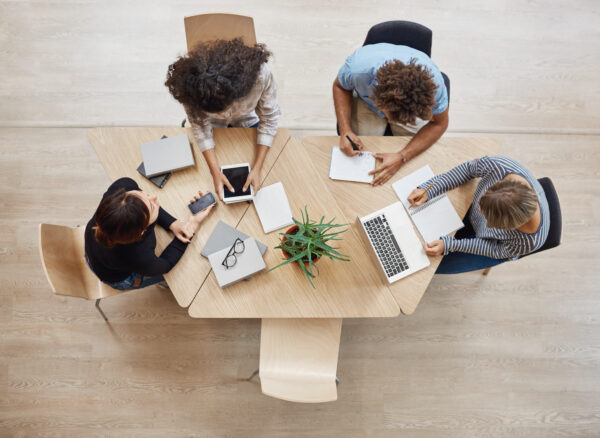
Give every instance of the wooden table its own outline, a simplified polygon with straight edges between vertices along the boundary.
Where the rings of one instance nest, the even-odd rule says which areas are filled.
[[[88,137],[109,177],[113,180],[127,176],[135,180],[144,191],[158,195],[162,207],[176,218],[185,219],[189,213],[187,206],[191,198],[198,190],[214,192],[212,178],[204,159],[194,141],[191,128],[161,127],[133,128],[118,128],[108,127],[91,129]],[[188,308],[210,271],[210,263],[199,254],[217,222],[221,220],[235,227],[249,208],[250,203],[242,203],[227,205],[219,203],[204,223],[183,256],[177,264],[165,277],[179,305]],[[187,133],[193,145],[192,149],[195,160],[195,166],[174,173],[165,186],[161,189],[139,174],[136,169],[142,161],[140,144],[159,139],[164,135],[171,136]],[[244,162],[252,163],[255,150],[256,130],[245,128],[214,129],[214,138],[217,145],[215,151],[219,164],[232,164]],[[263,166],[263,178],[266,176],[289,139],[289,132],[285,129],[279,129]],[[172,235],[159,227],[155,227],[158,241],[157,249],[161,251],[172,239]]]
[[[367,184],[332,180],[328,178],[331,148],[339,143],[339,137],[307,137],[303,141],[306,150],[328,190],[346,217],[351,219],[371,213],[399,200],[392,187],[393,183],[422,167],[429,164],[435,174],[443,173],[463,162],[486,155],[492,155],[498,152],[500,145],[498,140],[487,138],[462,138],[458,137],[442,138],[432,147],[407,163],[383,186],[373,187]],[[443,257],[430,257],[430,266],[391,285],[390,289],[403,314],[413,314]],[[411,137],[361,137],[367,150],[375,152],[394,152],[402,149]],[[465,215],[473,199],[476,182],[474,180],[447,193],[461,219]],[[373,270],[377,269],[375,260],[365,257],[365,262]],[[378,284],[382,285],[384,280],[379,280]]]
[[[179,305],[187,308],[191,317],[220,318],[246,317],[261,318],[329,318],[339,320],[345,317],[389,317],[414,312],[441,260],[441,256],[432,258],[429,267],[389,286],[378,273],[379,269],[360,236],[355,219],[398,201],[391,184],[428,163],[436,174],[446,171],[462,162],[482,156],[497,153],[500,142],[485,138],[444,138],[431,148],[402,167],[392,180],[378,188],[367,184],[335,181],[328,178],[331,148],[339,142],[338,137],[308,137],[302,142],[294,138],[290,139],[287,130],[280,128],[263,168],[263,186],[282,181],[295,218],[306,205],[312,218],[336,218],[335,223],[348,223],[348,228],[338,246],[351,260],[347,262],[323,259],[318,262],[320,274],[314,281],[314,289],[297,266],[287,265],[270,272],[263,271],[250,278],[221,290],[207,260],[199,254],[218,221],[222,220],[269,246],[264,258],[268,269],[282,261],[282,253],[274,248],[278,243],[281,230],[264,234],[255,209],[246,203],[227,205],[221,203],[209,217],[178,264],[165,277]],[[195,167],[174,173],[164,189],[159,189],[135,171],[141,160],[139,144],[157,139],[164,135],[172,136],[187,132],[192,142],[193,138],[189,129],[171,128],[97,128],[90,131],[89,138],[109,176],[113,180],[126,175],[135,179],[144,191],[158,194],[163,207],[176,217],[187,217],[187,202],[197,190],[213,190],[210,173],[197,148],[193,148],[196,161]],[[214,129],[217,158],[221,164],[253,162],[255,130],[247,128]],[[402,148],[410,139],[405,137],[361,137],[367,149],[376,152],[393,152]],[[464,216],[473,198],[475,180],[447,193],[460,216]],[[170,234],[157,227],[159,251],[171,240]]]

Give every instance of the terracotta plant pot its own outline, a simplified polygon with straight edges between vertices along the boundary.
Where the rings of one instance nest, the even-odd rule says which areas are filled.
[[[300,228],[296,225],[292,225],[288,230],[286,230],[285,234],[295,234],[299,229]],[[286,259],[290,259],[292,257],[286,251],[282,249],[283,254]],[[316,263],[320,258],[319,256],[315,256],[312,260],[313,263]],[[281,240],[282,245],[287,240],[285,236],[283,236]],[[304,262],[305,267],[309,270],[309,264],[308,262]],[[300,262],[296,261],[292,263],[300,264],[298,263]]]

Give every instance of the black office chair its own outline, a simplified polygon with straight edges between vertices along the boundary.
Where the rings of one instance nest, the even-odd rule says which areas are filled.
[[[531,253],[520,257],[520,259],[530,255],[556,247],[560,244],[562,232],[562,217],[558,195],[550,178],[545,177],[538,180],[543,189],[549,206],[550,226],[547,238],[543,246]],[[487,275],[491,268],[488,268],[483,271],[483,275]]]
[[[432,37],[432,31],[425,26],[414,22],[398,20],[381,23],[373,26],[368,32],[365,40],[362,46],[381,43],[388,43],[398,45],[405,45],[420,51],[431,57]],[[448,93],[448,103],[450,100],[450,81],[447,75],[442,72],[443,79]],[[383,136],[393,136],[389,123]],[[339,136],[339,126],[336,128]]]

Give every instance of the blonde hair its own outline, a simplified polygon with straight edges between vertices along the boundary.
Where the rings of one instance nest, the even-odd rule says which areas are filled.
[[[521,182],[509,179],[505,179],[500,181],[489,187],[485,194],[480,198],[479,207],[487,222],[488,227],[508,230],[515,229],[528,222],[535,213],[538,205],[538,200],[535,191],[528,186]]]

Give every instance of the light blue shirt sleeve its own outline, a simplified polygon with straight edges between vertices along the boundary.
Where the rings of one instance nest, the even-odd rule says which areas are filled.
[[[338,74],[338,80],[341,86],[346,90],[351,91],[355,89],[355,86],[353,82],[353,75],[351,65],[354,54],[351,54],[346,60],[343,66],[339,69]]]
[[[448,95],[446,87],[444,81],[443,83],[443,78],[440,73],[441,80],[442,78],[441,83],[436,83],[439,85],[436,91],[435,98],[436,102],[432,110],[433,115],[442,114],[448,107]]]

